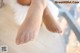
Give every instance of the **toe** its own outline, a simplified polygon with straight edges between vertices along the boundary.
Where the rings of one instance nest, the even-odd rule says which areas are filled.
[[[24,43],[25,41],[25,43],[29,41],[29,34],[26,34],[25,37]]]
[[[20,43],[20,36],[17,36],[16,40],[16,44],[19,45]]]
[[[24,35],[25,37],[25,33],[24,32],[22,36],[21,34],[20,43],[21,44],[23,44],[25,39]]]
[[[32,32],[29,36],[29,41],[33,39],[34,38],[34,34]]]

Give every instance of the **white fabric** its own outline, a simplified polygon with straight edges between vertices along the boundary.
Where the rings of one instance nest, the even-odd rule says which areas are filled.
[[[14,10],[15,12],[15,16],[16,14],[15,18],[16,22],[20,25],[23,21],[26,15],[29,8],[28,6],[23,6],[19,4],[18,4],[16,0],[7,0],[9,1],[5,0],[5,3],[9,4]],[[51,9],[51,12],[57,21],[58,18],[57,17],[59,12],[57,7],[51,2],[49,2],[49,6],[48,4],[50,11]]]
[[[65,53],[66,52],[65,49],[65,45],[63,37],[58,34],[54,33],[52,33],[48,31],[43,27],[41,29],[39,34],[37,38],[36,37],[34,41],[30,41],[30,42],[23,45],[18,45],[20,46],[16,45],[15,41],[17,32],[17,31],[19,27],[19,26],[23,21],[27,13],[28,9],[28,7],[26,6],[22,6],[17,3],[16,0],[4,0],[5,4],[9,4],[8,5],[4,5],[3,8],[0,9],[0,47],[3,43],[4,46],[4,44],[8,46],[9,48],[9,52],[7,53]],[[49,4],[49,5],[52,10],[51,11],[56,18],[58,14],[58,8],[55,8],[57,7],[52,4]],[[15,17],[15,21],[14,19]]]

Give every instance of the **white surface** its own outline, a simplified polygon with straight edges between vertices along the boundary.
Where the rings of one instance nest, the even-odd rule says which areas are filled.
[[[0,10],[0,45],[3,44],[4,44],[8,45],[9,49],[9,52],[7,53],[65,53],[65,45],[63,37],[58,34],[52,33],[48,31],[43,27],[42,27],[38,36],[39,37],[36,37],[34,41],[30,41],[30,42],[23,45],[19,45],[19,46],[15,44],[15,42],[16,34],[20,24],[21,24],[25,17],[27,13],[28,9],[28,7],[26,6],[22,6],[18,4],[17,4],[15,0],[4,0],[6,4],[9,4],[7,5],[6,5],[2,8]],[[48,5],[50,6],[54,6],[50,8],[54,8],[51,10],[54,16],[57,17],[58,13],[58,9],[52,4]],[[57,13],[54,13],[55,12]]]
[[[29,7],[27,6],[23,6],[17,3],[16,0],[7,0],[9,1],[5,0],[3,1],[7,4],[8,4],[14,9],[16,17],[15,18],[18,24],[21,24],[23,21],[27,13]],[[57,7],[52,4],[54,3],[50,2],[49,1],[49,6],[48,4],[50,11],[51,9],[51,12],[55,18],[56,20],[57,18],[57,16],[59,12]]]

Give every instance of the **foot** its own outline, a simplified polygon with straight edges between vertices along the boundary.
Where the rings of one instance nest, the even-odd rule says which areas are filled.
[[[55,21],[53,16],[51,14],[49,8],[48,10],[48,6],[45,10],[45,11],[43,15],[43,21],[46,27],[49,31],[54,32],[61,33],[62,31],[58,23],[56,22],[58,21]],[[28,5],[29,4],[30,5],[32,1],[33,0],[18,0],[18,4],[19,2],[21,5],[25,4],[23,5]]]
[[[22,44],[27,42],[33,40],[36,35],[38,35],[39,29],[40,29],[40,26],[37,26],[38,23],[40,25],[41,20],[38,20],[36,23],[34,20],[26,21],[26,22],[23,22],[23,24],[20,26],[19,30],[18,29],[17,38],[16,38],[16,42],[19,45],[19,44]],[[30,23],[31,21],[32,23]],[[35,19],[35,18],[34,18]],[[38,21],[39,21],[39,22]],[[30,23],[30,24],[29,23]]]
[[[18,44],[22,44],[34,39],[35,36],[38,35],[40,28],[41,25],[43,12],[46,6],[46,2],[45,4],[44,0],[38,0],[40,1],[36,0],[33,0],[31,4],[30,8],[28,12],[28,15],[21,26],[20,27],[17,35],[16,42]],[[36,17],[36,15],[37,15],[37,16]]]
[[[43,17],[43,21],[47,29],[52,32],[61,33],[62,31],[60,26],[56,20],[55,20],[50,11],[48,7],[46,7],[44,11]]]

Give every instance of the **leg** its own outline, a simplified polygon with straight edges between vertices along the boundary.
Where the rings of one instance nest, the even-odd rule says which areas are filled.
[[[43,1],[45,0],[32,0],[32,2],[30,8],[28,12],[28,15],[20,27],[18,31],[17,37],[16,40],[17,45],[18,44],[22,44],[27,42],[31,40],[37,35],[38,35],[39,30],[41,25],[43,12],[46,6],[46,2]],[[35,13],[35,11],[36,11],[36,12]],[[37,16],[36,17],[36,15],[37,15]]]
[[[45,11],[43,15],[43,21],[47,29],[52,32],[56,32],[61,33],[62,31],[60,27],[57,22],[58,21],[55,21],[53,16],[51,14],[48,8],[48,6],[45,10]],[[30,6],[31,0],[23,0],[25,1],[22,0],[18,0],[18,2],[22,4],[22,5],[25,4],[23,5],[29,4]],[[23,2],[22,3],[20,2],[22,1]],[[46,13],[47,13],[47,14],[46,15]]]

